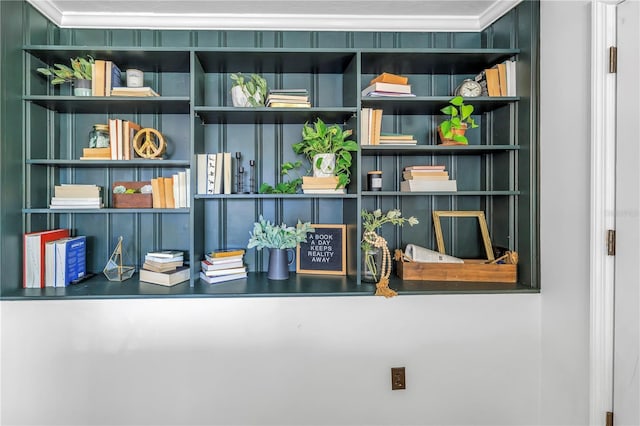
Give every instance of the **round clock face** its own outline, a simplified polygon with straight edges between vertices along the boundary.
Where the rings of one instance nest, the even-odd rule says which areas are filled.
[[[480,84],[474,80],[466,79],[460,84],[456,90],[456,94],[465,97],[474,97],[481,96],[482,92],[482,88]]]

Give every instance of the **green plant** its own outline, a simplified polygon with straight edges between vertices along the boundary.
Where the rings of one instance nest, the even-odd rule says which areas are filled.
[[[264,181],[259,188],[259,193],[264,194],[295,194],[298,188],[302,183],[302,178],[299,176],[290,180],[277,183],[275,187],[274,187]],[[280,174],[283,176],[289,176],[290,172],[299,169],[303,164],[299,161],[294,162],[287,162],[282,165]]]
[[[316,154],[335,154],[336,159],[334,172],[338,179],[338,183],[337,188],[341,188],[347,185],[350,181],[350,167],[352,163],[352,157],[351,152],[355,152],[358,148],[358,144],[354,141],[347,139],[353,134],[351,129],[344,130],[337,124],[327,126],[319,117],[314,124],[305,123],[302,130],[302,141],[291,145],[296,154],[302,154],[306,156],[312,165]],[[319,158],[318,163],[322,162]]]
[[[468,139],[462,134],[457,134],[454,130],[478,127],[471,116],[474,110],[474,106],[464,104],[462,96],[456,96],[449,101],[450,104],[440,110],[451,117],[447,120],[443,121],[440,125],[440,130],[444,138],[461,143],[468,144]]]
[[[251,248],[256,247],[259,251],[263,248],[273,248],[280,249],[295,248],[301,242],[306,242],[306,237],[308,232],[313,232],[314,229],[309,222],[302,223],[299,219],[296,227],[289,227],[285,224],[277,225],[265,220],[261,214],[258,222],[254,223],[253,232],[251,232],[249,242],[247,248]]]
[[[267,81],[261,76],[257,74],[251,74],[249,78],[246,78],[241,72],[230,74],[230,77],[233,82],[232,87],[240,86],[245,93],[250,104],[255,107],[264,106],[267,93]]]
[[[92,73],[91,66],[94,62],[94,59],[88,55],[85,57],[70,58],[71,67],[61,64],[56,63],[53,67],[37,68],[37,71],[47,76],[52,76],[51,83],[52,85],[61,84],[72,81],[76,79],[92,80]]]
[[[361,242],[361,247],[364,252],[366,266],[375,278],[379,278],[374,256],[371,252],[374,246],[375,241],[382,238],[378,236],[376,230],[385,224],[390,223],[397,226],[402,226],[406,223],[413,226],[419,223],[418,219],[413,216],[406,218],[402,217],[401,211],[397,209],[390,210],[384,215],[380,209],[377,209],[372,212],[362,209],[361,214],[362,222],[364,230]]]

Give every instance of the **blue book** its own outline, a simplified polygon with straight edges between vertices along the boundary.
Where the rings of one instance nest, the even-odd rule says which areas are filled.
[[[120,87],[122,87],[122,75],[121,71],[118,66],[114,63],[112,63],[112,67],[111,69],[112,73],[111,82],[111,88]]]
[[[86,274],[86,236],[77,236],[56,242],[55,255],[55,287],[66,287],[73,281],[80,279]]]

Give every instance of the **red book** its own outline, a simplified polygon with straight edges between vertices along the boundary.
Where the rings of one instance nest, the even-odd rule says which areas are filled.
[[[45,288],[45,246],[47,242],[63,238],[69,237],[69,229],[56,229],[52,230],[42,231],[24,234],[23,241],[23,288]]]

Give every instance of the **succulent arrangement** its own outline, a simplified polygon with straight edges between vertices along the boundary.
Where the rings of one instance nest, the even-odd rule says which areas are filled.
[[[269,221],[264,219],[261,214],[258,222],[254,223],[253,231],[250,234],[249,242],[247,248],[256,248],[260,250],[264,248],[271,248],[282,249],[295,248],[301,242],[306,242],[307,233],[315,231],[309,222],[302,223],[299,219],[296,227],[283,224],[279,225],[273,224]]]

